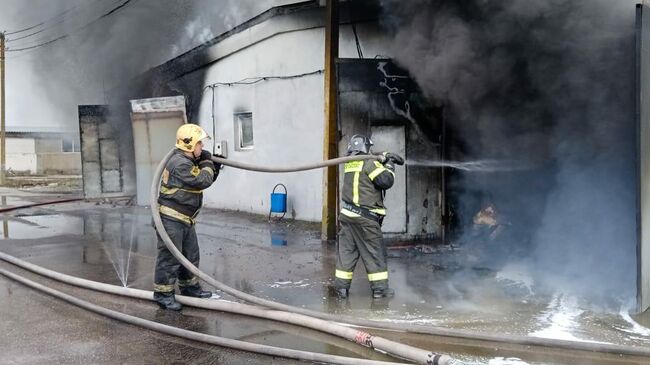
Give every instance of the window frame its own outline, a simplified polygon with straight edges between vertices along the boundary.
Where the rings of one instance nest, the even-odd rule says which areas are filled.
[[[68,137],[63,137],[61,140],[61,152],[64,153],[70,153],[75,152],[75,145],[74,138]],[[70,149],[68,150],[66,150],[66,143],[68,143],[70,147]]]
[[[233,114],[234,123],[235,139],[235,145],[237,151],[250,151],[255,149],[254,129],[253,112],[237,112]],[[251,136],[250,144],[246,144],[244,140],[244,120],[250,120]]]

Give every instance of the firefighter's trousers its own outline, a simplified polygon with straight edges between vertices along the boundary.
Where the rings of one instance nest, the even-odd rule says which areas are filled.
[[[361,217],[356,218],[352,218],[340,215],[340,226],[339,239],[337,245],[337,262],[335,276],[335,286],[338,288],[344,288],[349,289],[351,283],[354,269],[360,257],[365,265],[371,289],[384,289],[388,287],[387,257],[380,224],[373,220]]]
[[[157,255],[154,278],[154,292],[174,292],[174,285],[177,280],[180,287],[193,286],[198,285],[198,278],[196,277],[184,267],[179,262],[166,247],[159,234],[157,232]],[[174,244],[191,263],[198,267],[200,256],[198,241],[194,225],[189,225],[162,215],[162,223],[171,239]]]

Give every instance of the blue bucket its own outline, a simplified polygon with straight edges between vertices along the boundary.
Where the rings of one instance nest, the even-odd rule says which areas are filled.
[[[277,184],[274,188],[271,194],[271,203],[270,212],[273,213],[283,213],[283,214],[287,212],[287,191],[286,187],[282,184]],[[284,188],[284,193],[275,193],[276,189],[280,186]]]

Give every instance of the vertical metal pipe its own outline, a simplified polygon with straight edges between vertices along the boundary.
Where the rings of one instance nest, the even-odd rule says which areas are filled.
[[[5,239],[9,239],[9,234],[8,219],[6,214],[3,214],[3,219],[2,217],[3,223],[3,235]],[[1,203],[3,208],[7,206],[7,201],[6,196],[3,195],[1,198]]]
[[[337,90],[335,70],[339,47],[339,21],[338,0],[327,0],[326,7],[325,40],[324,85],[325,108],[324,129],[324,159],[328,160],[338,157],[337,124]],[[338,195],[337,191],[338,181],[338,166],[327,167],[323,180],[322,238],[324,240],[331,240],[335,239]]]
[[[643,196],[642,192],[643,176],[642,172],[641,138],[643,138],[641,132],[641,107],[642,103],[641,86],[641,73],[643,25],[643,4],[637,4],[636,9],[636,61],[635,69],[636,75],[635,79],[636,83],[635,107],[636,127],[636,210],[636,232],[637,236],[636,255],[637,262],[636,295],[637,312],[642,312],[645,310],[643,302],[644,297],[643,276],[643,237],[642,202]]]
[[[5,83],[5,34],[0,32],[0,111],[1,109],[0,116],[0,185],[5,185],[6,152],[6,147],[5,132],[6,122]]]

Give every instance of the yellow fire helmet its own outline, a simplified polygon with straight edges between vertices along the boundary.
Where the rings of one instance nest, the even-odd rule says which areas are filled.
[[[188,123],[183,125],[177,130],[176,139],[176,147],[181,150],[187,152],[193,152],[195,147],[198,142],[204,139],[210,139],[211,137],[199,126],[195,124]]]

